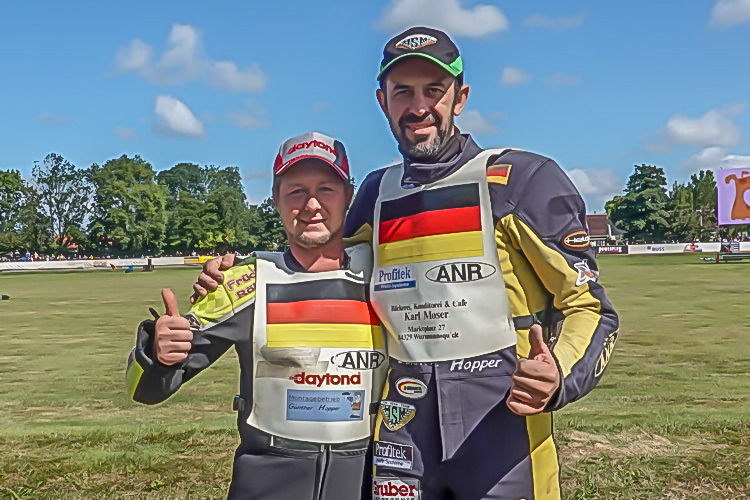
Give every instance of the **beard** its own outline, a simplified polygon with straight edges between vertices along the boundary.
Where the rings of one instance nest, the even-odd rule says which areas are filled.
[[[328,232],[324,234],[320,234],[313,236],[309,236],[304,234],[294,237],[294,240],[301,246],[305,248],[317,248],[325,245],[335,238],[342,232],[343,228],[340,228],[333,232]],[[287,230],[287,235],[290,240],[293,238]]]
[[[454,126],[454,116],[451,114],[448,120],[443,120],[433,113],[417,116],[412,114],[404,116],[396,123],[389,119],[389,125],[393,134],[397,141],[402,154],[412,158],[425,159],[429,159],[437,157],[451,137]],[[406,124],[423,121],[428,116],[432,116],[437,130],[436,137],[413,142],[408,139],[406,133]]]

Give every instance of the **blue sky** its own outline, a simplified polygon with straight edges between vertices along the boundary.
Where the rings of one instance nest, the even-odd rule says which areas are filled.
[[[386,165],[397,156],[396,146],[375,99],[376,75],[384,43],[404,27],[421,24],[448,30],[460,48],[471,90],[466,112],[457,123],[484,147],[517,147],[553,157],[570,174],[593,212],[621,190],[635,163],[655,164],[665,168],[670,182],[684,180],[699,169],[750,165],[750,83],[747,49],[750,44],[750,0],[720,0],[603,2],[430,0],[241,2],[13,2],[0,0],[0,169],[16,168],[29,177],[33,162],[54,151],[82,168],[127,154],[139,154],[160,171],[182,161],[240,167],[250,202],[258,202],[270,194],[270,170],[280,142],[299,133],[315,129],[341,139],[347,147],[354,176],[360,180],[371,170]]]

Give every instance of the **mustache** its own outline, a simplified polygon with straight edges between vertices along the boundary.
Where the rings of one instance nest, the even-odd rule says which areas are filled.
[[[428,112],[422,115],[409,114],[404,116],[399,120],[399,125],[401,129],[405,128],[407,124],[414,123],[418,123],[422,122],[431,117],[433,118],[436,127],[440,128],[442,122],[438,116],[433,113]]]

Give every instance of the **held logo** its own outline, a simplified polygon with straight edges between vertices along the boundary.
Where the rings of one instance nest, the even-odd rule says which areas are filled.
[[[396,383],[396,388],[398,393],[403,396],[410,399],[422,399],[427,393],[427,387],[421,380],[406,377],[398,379]]]
[[[584,230],[580,230],[572,233],[566,236],[563,240],[563,245],[571,249],[576,250],[581,250],[590,247],[590,239],[588,234]]]
[[[460,283],[476,281],[486,278],[495,274],[496,270],[494,266],[488,264],[473,262],[456,262],[458,263],[445,264],[434,267],[426,272],[425,276],[428,280],[439,283]]]
[[[412,478],[380,477],[375,476],[373,479],[373,500],[418,500],[421,498],[420,491],[420,484],[418,479]]]
[[[379,291],[394,290],[408,288],[416,288],[416,283],[414,270],[411,265],[404,265],[400,266],[392,266],[378,269],[378,273],[376,283],[374,287],[374,291]]]
[[[321,387],[324,385],[357,385],[361,384],[361,374],[357,373],[352,375],[338,375],[327,373],[322,375],[310,374],[303,372],[289,378],[296,384],[303,385],[313,385],[317,387]]]
[[[330,362],[334,365],[340,368],[354,370],[374,370],[381,366],[385,359],[385,355],[379,351],[369,350],[359,350],[357,351],[345,351],[332,356]]]

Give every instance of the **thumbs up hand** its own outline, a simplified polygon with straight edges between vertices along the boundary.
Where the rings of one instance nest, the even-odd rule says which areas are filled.
[[[509,396],[507,400],[507,405],[512,412],[521,416],[527,416],[541,413],[560,386],[560,375],[558,367],[546,344],[544,343],[541,325],[532,325],[529,334],[529,339],[531,347],[528,358],[518,358],[516,369],[512,377],[512,383]]]
[[[153,346],[156,359],[164,365],[170,366],[185,360],[191,348],[191,342],[193,337],[189,321],[185,318],[179,315],[177,300],[171,289],[166,288],[161,291],[166,311],[164,315],[158,318],[156,322]]]

